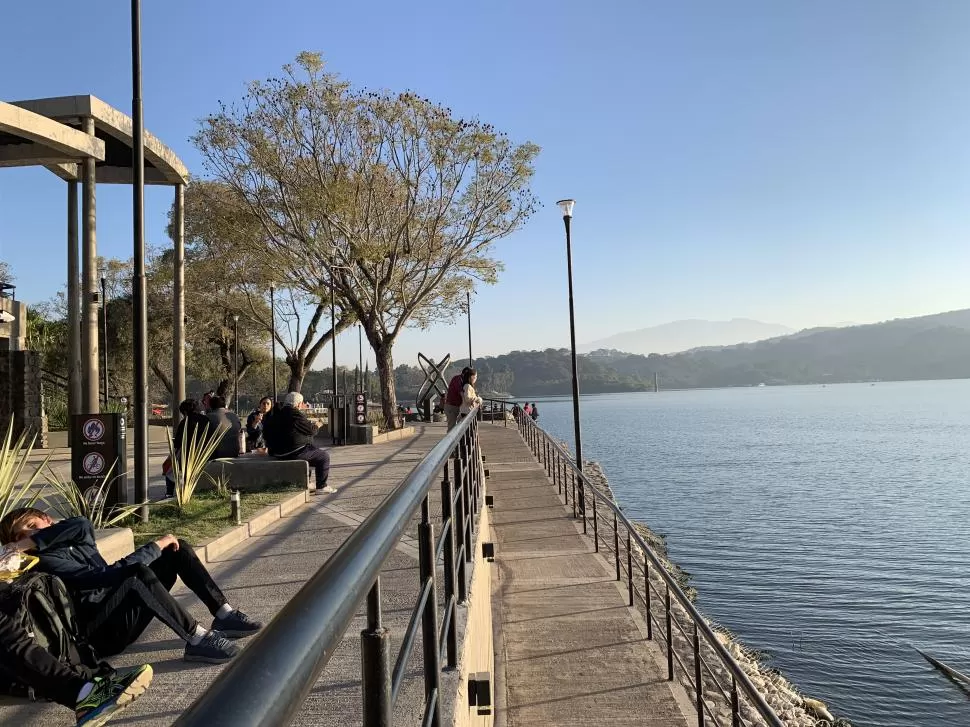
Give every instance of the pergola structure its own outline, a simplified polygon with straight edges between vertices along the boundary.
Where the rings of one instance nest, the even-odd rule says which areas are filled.
[[[96,184],[133,184],[134,176],[132,161],[133,119],[93,96],[83,95],[0,103],[0,167],[42,165],[67,182],[67,262],[69,334],[69,413],[95,413],[100,411],[98,322],[99,292],[96,239]],[[185,394],[184,297],[184,188],[189,174],[178,157],[147,130],[144,134],[145,184],[174,186],[175,190],[174,288],[173,293],[173,416]],[[79,252],[78,219],[78,183],[82,188],[81,247]]]

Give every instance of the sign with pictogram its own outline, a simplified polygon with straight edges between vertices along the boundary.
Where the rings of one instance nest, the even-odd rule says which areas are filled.
[[[106,509],[117,503],[129,503],[126,446],[126,419],[124,414],[81,414],[72,416],[71,477],[86,496],[92,496],[96,491],[104,500]]]
[[[356,425],[365,425],[367,420],[367,411],[366,396],[364,392],[355,392],[354,415],[354,421]]]

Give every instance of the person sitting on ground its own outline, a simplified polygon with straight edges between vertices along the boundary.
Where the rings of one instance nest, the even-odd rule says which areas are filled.
[[[189,544],[169,534],[142,546],[126,557],[110,565],[99,554],[91,521],[82,517],[70,518],[56,523],[43,511],[28,507],[12,510],[0,522],[0,541],[10,549],[20,552],[34,551],[39,558],[38,570],[58,576],[70,591],[78,612],[78,622],[87,633],[89,642],[100,655],[118,654],[137,640],[154,618],[158,618],[186,642],[184,660],[224,664],[240,651],[229,639],[254,635],[263,625],[231,606]],[[210,629],[205,629],[169,593],[178,578],[202,601],[214,617]]]
[[[225,399],[220,396],[213,396],[210,401],[210,409],[207,415],[209,436],[212,436],[221,429],[225,430],[218,445],[211,455],[209,459],[230,459],[240,456],[240,435],[242,427],[238,416],[227,408]]]
[[[461,393],[469,367],[464,367],[460,374],[455,375],[449,382],[448,388],[445,397],[444,411],[446,416],[447,430],[449,431],[456,425],[459,415],[462,402],[462,397]]]
[[[303,459],[314,469],[316,489],[328,493],[336,493],[337,489],[327,486],[330,464],[330,455],[326,450],[316,447],[312,443],[316,428],[301,410],[305,406],[303,395],[298,392],[288,392],[284,398],[282,405],[272,412],[272,415],[264,420],[263,433],[269,455],[277,459],[286,460]]]
[[[470,414],[474,408],[481,405],[483,400],[477,394],[473,385],[477,382],[477,371],[469,368],[465,370],[464,381],[461,391],[462,401],[459,412],[461,417],[463,418]]]
[[[153,675],[151,666],[146,664],[120,674],[110,670],[96,671],[84,666],[74,666],[61,661],[39,645],[21,624],[5,614],[0,614],[0,661],[6,669],[16,674],[18,682],[34,690],[37,695],[62,705],[75,712],[76,727],[100,727],[137,699],[147,690]]]
[[[258,407],[251,412],[247,418],[246,426],[247,440],[247,451],[251,451],[264,448],[265,444],[263,437],[263,425],[264,419],[272,411],[274,403],[273,399],[267,396],[262,398],[259,402]]]
[[[198,402],[194,399],[186,399],[180,403],[179,408],[182,418],[175,430],[172,439],[176,457],[180,456],[182,446],[201,436],[206,432],[209,425],[209,419],[200,411]],[[171,456],[163,464],[163,471],[166,481],[166,499],[175,498],[175,481],[171,474]]]

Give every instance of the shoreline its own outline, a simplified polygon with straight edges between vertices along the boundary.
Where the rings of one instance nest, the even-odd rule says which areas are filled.
[[[767,702],[788,727],[853,727],[848,719],[833,716],[822,701],[802,694],[795,685],[767,663],[766,657],[771,655],[747,647],[727,628],[702,615],[718,639],[748,676]],[[691,602],[696,602],[698,591],[691,583],[691,574],[681,568],[669,558],[665,536],[657,534],[641,521],[631,520],[636,530],[653,551],[667,571],[675,579]],[[622,510],[622,505],[617,498],[602,467],[598,462],[584,459],[584,471],[589,482]],[[703,656],[714,674],[705,674],[705,690],[719,689],[715,679],[722,683],[730,683],[732,677],[720,664],[711,647],[705,646]],[[754,724],[765,724],[752,709],[741,709],[744,719]],[[676,634],[674,640],[678,649],[691,649],[691,645],[682,635]],[[682,670],[677,670],[679,681],[690,694],[693,690]],[[680,619],[688,617],[682,607],[674,604],[673,610]],[[730,713],[716,715],[719,720],[725,717],[730,724]],[[568,450],[566,443],[560,442]]]

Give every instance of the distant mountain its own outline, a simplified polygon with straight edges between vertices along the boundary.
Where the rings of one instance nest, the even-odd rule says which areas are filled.
[[[741,318],[737,318],[727,321],[711,321],[696,319],[681,320],[642,329],[617,334],[577,347],[582,353],[605,349],[645,355],[653,353],[661,354],[679,352],[701,347],[726,346],[740,343],[757,341],[793,333],[794,329],[782,325]]]
[[[705,347],[668,355],[652,354],[648,356],[603,349],[579,357],[580,391],[591,393],[653,390],[654,374],[659,376],[661,389],[705,388],[767,385],[834,383],[859,381],[970,378],[970,309],[927,316],[842,328],[816,328],[765,340],[717,348]],[[478,390],[512,392],[517,396],[569,394],[571,378],[569,349],[548,349],[544,351],[516,351],[500,356],[476,359],[475,365],[479,372]],[[401,392],[416,391],[423,377],[415,367],[400,366],[395,370]],[[465,361],[455,361],[454,366],[461,367]]]

